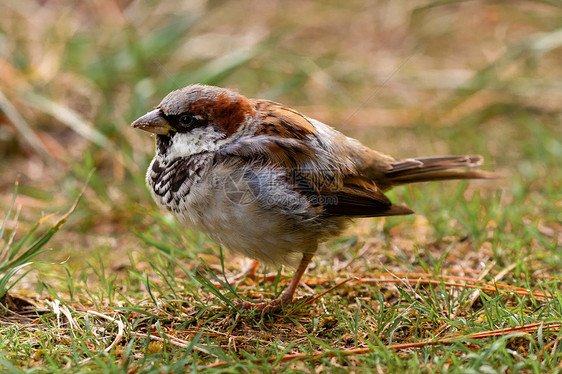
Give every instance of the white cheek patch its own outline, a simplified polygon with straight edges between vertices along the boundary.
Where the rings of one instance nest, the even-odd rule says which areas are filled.
[[[196,128],[187,133],[175,133],[172,138],[169,147],[166,152],[165,159],[171,160],[175,158],[191,156],[203,152],[213,152],[218,150],[222,145],[233,142],[242,136],[250,136],[254,134],[256,125],[252,122],[244,122],[236,132],[227,138],[225,134],[212,126],[207,126]]]
[[[225,134],[209,126],[194,129],[188,133],[177,133],[172,137],[170,146],[167,153],[168,158],[186,157],[206,151],[215,151],[220,143],[219,140],[224,138]]]

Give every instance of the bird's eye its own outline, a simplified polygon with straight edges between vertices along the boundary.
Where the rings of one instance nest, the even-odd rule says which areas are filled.
[[[179,122],[184,125],[188,125],[191,124],[192,120],[192,117],[187,115],[183,115],[182,117],[181,115]]]

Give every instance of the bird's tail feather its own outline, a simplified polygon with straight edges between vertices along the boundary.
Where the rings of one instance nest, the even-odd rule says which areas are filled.
[[[399,160],[393,164],[391,169],[385,175],[393,185],[433,181],[457,179],[492,179],[499,178],[499,175],[494,173],[480,170],[473,170],[482,164],[483,157],[479,155],[466,155],[462,156],[451,156],[429,157]]]

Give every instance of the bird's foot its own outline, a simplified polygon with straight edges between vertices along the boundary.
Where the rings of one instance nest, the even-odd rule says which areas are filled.
[[[304,301],[310,299],[310,297],[300,297],[296,299],[285,297],[282,296],[269,302],[262,300],[262,299],[250,301],[245,301],[238,304],[236,306],[237,309],[247,309],[245,310],[253,309],[262,310],[262,315],[267,314],[275,314],[281,312],[283,308],[295,303],[296,302]]]
[[[290,304],[290,302],[285,304],[280,297],[269,302],[261,300],[255,300],[252,302],[248,301],[244,301],[236,305],[236,309],[247,309],[245,310],[254,309],[261,310],[263,314],[272,314],[277,313],[282,311],[284,305]]]

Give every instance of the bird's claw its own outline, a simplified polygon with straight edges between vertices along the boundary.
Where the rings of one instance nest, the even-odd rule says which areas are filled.
[[[253,309],[262,310],[262,315],[280,313],[283,309],[283,305],[288,305],[292,302],[283,301],[282,297],[281,297],[270,301],[272,302],[268,302],[261,300],[254,300],[254,302],[244,301],[236,305],[236,309],[244,309],[246,310]]]

